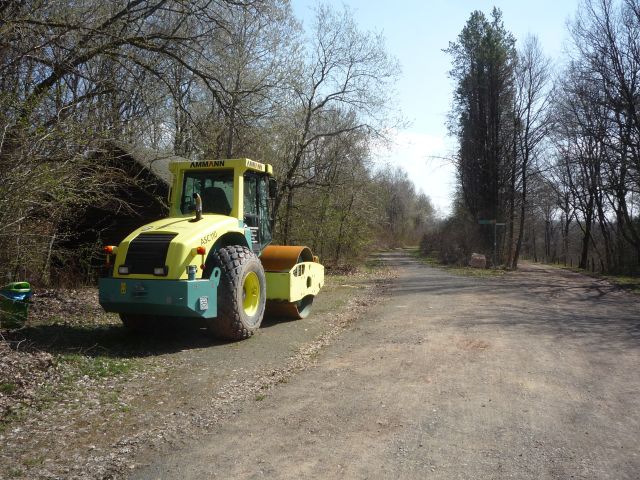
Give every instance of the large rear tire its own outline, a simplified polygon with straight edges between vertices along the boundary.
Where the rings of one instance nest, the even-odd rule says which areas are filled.
[[[257,256],[247,247],[236,245],[222,248],[210,255],[212,266],[220,268],[221,274],[218,289],[218,314],[216,318],[207,320],[207,327],[210,332],[219,337],[230,340],[242,340],[248,338],[259,328],[263,318],[266,298],[266,281],[263,267]]]

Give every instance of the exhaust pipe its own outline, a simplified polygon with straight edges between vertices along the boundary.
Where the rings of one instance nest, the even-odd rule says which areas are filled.
[[[193,196],[195,200],[195,221],[198,221],[202,219],[202,201],[201,197],[198,193],[194,193]]]

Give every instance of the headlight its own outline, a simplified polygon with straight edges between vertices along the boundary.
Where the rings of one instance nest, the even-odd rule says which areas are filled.
[[[154,272],[153,270],[154,275],[159,276],[166,276],[168,273],[168,267],[166,266],[162,266],[164,267],[154,267]]]

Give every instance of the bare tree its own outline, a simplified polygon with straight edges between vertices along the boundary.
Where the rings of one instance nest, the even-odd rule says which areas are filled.
[[[115,195],[141,180],[130,177],[91,154],[95,146],[115,140],[166,150],[190,157],[250,156],[273,164],[282,181],[275,204],[280,215],[284,241],[318,232],[311,240],[337,262],[352,254],[346,245],[370,246],[382,232],[377,228],[383,207],[374,199],[380,185],[372,173],[369,150],[372,140],[393,125],[392,85],[399,72],[397,63],[387,55],[381,35],[359,31],[350,13],[319,7],[314,25],[306,39],[286,0],[119,0],[107,3],[96,0],[27,0],[19,2],[0,2],[0,271],[4,275],[28,263],[32,277],[63,250],[61,244],[77,234],[72,226],[89,208],[104,206],[127,209],[132,206]],[[426,210],[427,200],[410,201],[408,209]],[[49,251],[42,259],[34,259],[33,251]],[[319,215],[317,223],[308,218],[311,211]]]
[[[515,123],[514,134],[516,155],[515,160],[519,170],[520,204],[518,235],[515,244],[515,250],[510,258],[510,267],[516,270],[522,244],[527,209],[528,195],[528,179],[531,172],[531,164],[539,153],[541,145],[545,139],[549,129],[549,92],[550,62],[543,54],[536,37],[529,36],[525,41],[522,49],[518,51],[518,58],[515,71],[515,84],[514,115]],[[513,230],[513,219],[510,224]],[[511,253],[511,243],[509,245]]]
[[[113,173],[84,154],[90,143],[103,138],[131,139],[143,137],[140,126],[148,120],[148,114],[165,101],[161,92],[167,91],[169,72],[179,66],[199,81],[217,99],[218,82],[214,72],[206,68],[206,51],[199,46],[223,25],[217,14],[221,4],[233,3],[236,8],[250,8],[254,2],[226,1],[135,0],[111,2],[26,0],[21,2],[6,2],[0,12],[0,203],[0,264],[25,265],[23,258],[28,250],[25,242],[41,241],[52,246],[62,236],[58,229],[89,205],[109,196],[115,185]]]
[[[281,155],[282,161],[278,166],[281,182],[275,205],[276,213],[284,201],[283,241],[287,242],[290,225],[290,213],[295,190],[313,181],[308,175],[314,171],[314,147],[325,139],[348,134],[354,131],[361,130],[374,134],[380,134],[383,127],[388,126],[387,117],[391,107],[388,101],[392,84],[399,72],[398,64],[385,52],[383,36],[359,31],[349,11],[336,12],[325,6],[320,6],[317,11],[308,48],[302,60],[301,71],[292,85],[290,103],[287,108],[290,120],[296,127],[288,129]]]

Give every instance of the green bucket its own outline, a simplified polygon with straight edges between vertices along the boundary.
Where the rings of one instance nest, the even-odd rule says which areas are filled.
[[[23,326],[27,320],[29,303],[32,294],[31,285],[27,282],[13,282],[6,285],[0,289],[0,328],[18,328]]]

